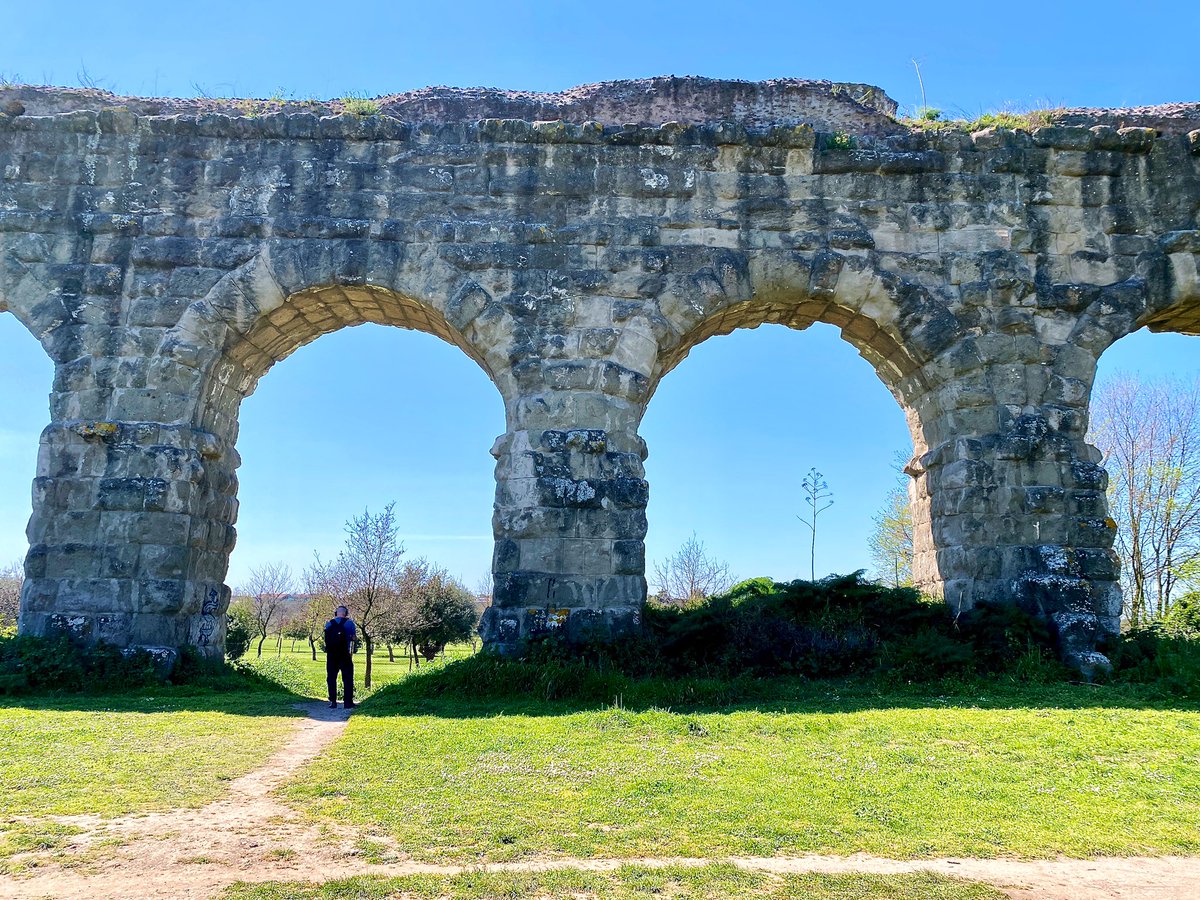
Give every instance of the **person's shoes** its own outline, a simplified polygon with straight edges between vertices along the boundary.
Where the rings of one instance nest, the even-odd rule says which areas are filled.
[[[345,709],[353,709],[357,707],[357,704],[350,702],[343,705]]]
[[[332,709],[337,709],[337,705],[336,701],[329,703],[329,708]]]

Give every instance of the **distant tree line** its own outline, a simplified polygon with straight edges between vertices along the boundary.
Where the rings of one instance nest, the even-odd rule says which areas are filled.
[[[413,664],[435,659],[450,643],[474,641],[479,615],[477,598],[443,568],[423,559],[405,560],[406,550],[399,538],[393,503],[376,515],[366,511],[346,522],[346,542],[335,558],[326,561],[318,555],[302,577],[303,597],[292,601],[297,584],[288,566],[276,563],[255,568],[231,606],[227,653],[237,659],[255,642],[259,656],[268,637],[274,635],[278,653],[284,639],[307,642],[314,659],[321,647],[323,627],[337,606],[345,604],[358,628],[358,637],[365,655],[364,687],[371,687],[374,652],[382,645],[394,662],[396,648],[402,648]]]

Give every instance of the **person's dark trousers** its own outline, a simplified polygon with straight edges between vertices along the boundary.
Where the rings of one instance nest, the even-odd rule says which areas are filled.
[[[327,654],[327,684],[330,704],[336,703],[337,695],[337,679],[340,671],[343,684],[344,701],[346,705],[353,705],[353,659],[351,655]]]

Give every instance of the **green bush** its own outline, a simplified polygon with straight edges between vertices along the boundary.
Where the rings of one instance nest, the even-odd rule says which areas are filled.
[[[1113,665],[1112,678],[1117,681],[1156,685],[1170,694],[1192,698],[1200,697],[1200,633],[1188,633],[1161,622],[1154,622],[1148,625],[1130,630],[1102,645],[1100,649],[1108,656]]]
[[[417,676],[379,694],[373,702],[402,704],[434,698],[481,701],[520,696],[539,701],[619,702],[657,706],[733,703],[760,696],[772,677],[799,676],[813,679],[859,677],[909,682],[995,678],[1024,683],[1050,683],[1078,676],[1059,661],[1054,634],[1046,623],[1011,605],[981,605],[956,617],[946,605],[908,588],[888,588],[857,574],[781,584],[763,578],[742,582],[724,593],[683,607],[647,603],[641,632],[612,640],[570,644],[552,632],[530,640],[521,659],[484,653]],[[1099,648],[1114,660],[1112,679],[1149,685],[1166,693],[1191,697],[1200,695],[1200,636],[1184,635],[1161,624],[1129,633]]]
[[[570,645],[551,634],[530,641],[524,662],[515,661],[500,676],[525,682],[512,688],[549,699],[567,696],[573,681],[590,697],[600,688],[615,693],[632,689],[619,678],[713,680],[798,675],[814,679],[876,674],[910,681],[1006,673],[1019,680],[1041,680],[1065,674],[1057,662],[1052,633],[1043,623],[1012,606],[982,606],[956,619],[943,603],[922,596],[913,588],[892,588],[867,580],[861,572],[812,582],[799,580],[784,584],[761,578],[743,582],[726,592],[683,607],[648,603],[641,633],[612,640]]]
[[[1173,604],[1163,620],[1166,629],[1173,634],[1196,637],[1200,639],[1200,592],[1191,592],[1181,597]]]
[[[379,115],[382,109],[376,101],[366,97],[352,94],[342,98],[342,107],[344,112],[364,117]]]
[[[721,594],[684,608],[651,606],[647,608],[645,646],[637,646],[636,657],[655,674],[729,676],[742,673],[759,676],[789,673],[821,678],[876,672],[916,680],[972,673],[999,674],[1032,651],[1052,658],[1054,639],[1047,626],[1013,606],[981,606],[956,620],[943,603],[926,598],[913,588],[890,588],[868,580],[860,572],[813,582],[799,580],[783,584],[760,579],[744,582]]]
[[[240,603],[235,603],[230,606],[227,614],[226,655],[232,661],[240,660],[244,656],[257,632],[257,627],[251,611],[244,605]]]
[[[853,150],[856,145],[855,137],[847,133],[839,131],[825,136],[824,147],[826,150],[839,151],[846,151]]]
[[[12,694],[37,691],[77,692],[89,688],[105,690],[142,686],[163,680],[154,658],[144,650],[125,651],[108,644],[82,645],[66,636],[44,637],[22,635],[0,638],[0,692]]]

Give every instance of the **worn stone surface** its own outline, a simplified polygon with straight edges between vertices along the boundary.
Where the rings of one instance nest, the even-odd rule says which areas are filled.
[[[1049,619],[1077,661],[1117,624],[1120,599],[1103,470],[1084,437],[1096,358],[1115,340],[1140,327],[1200,333],[1200,130],[1054,126],[1027,132],[910,133],[889,121],[886,97],[815,82],[749,84],[661,78],[542,97],[434,88],[405,109],[443,120],[404,122],[390,116],[151,114],[151,107],[78,92],[23,88],[0,91],[0,107],[25,112],[0,116],[0,302],[39,338],[57,369],[39,460],[20,626],[31,633],[59,626],[129,646],[221,648],[228,591],[223,582],[235,535],[239,404],[274,363],[323,333],[368,321],[428,331],[461,348],[493,381],[506,402],[507,432],[496,441],[495,604],[484,624],[487,642],[503,649],[536,629],[563,628],[574,637],[635,627],[644,597],[645,447],[637,428],[658,383],[699,341],[746,326],[832,322],[872,365],[907,414],[916,450],[911,465],[919,583],[961,609],[988,599],[1016,603]],[[600,121],[524,121],[487,115],[504,109],[576,111]],[[629,127],[651,115],[667,124]]]

